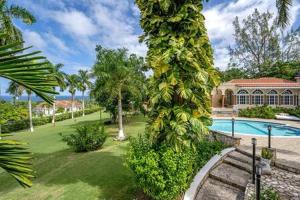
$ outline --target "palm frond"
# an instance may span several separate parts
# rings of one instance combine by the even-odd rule
[[[35,17],[26,9],[22,7],[15,5],[11,5],[9,9],[10,14],[14,17],[22,20],[24,23],[29,24],[35,23],[36,21]]]
[[[31,178],[34,178],[33,174],[32,165],[30,161],[31,157],[30,156],[31,153],[28,152],[24,146],[24,143],[18,141],[12,140],[6,140],[2,138],[6,137],[10,135],[8,134],[0,134],[0,137],[2,137],[1,141],[0,139],[0,167],[4,169],[6,171],[12,176],[24,187],[29,187],[32,185]]]
[[[279,25],[283,28],[285,28],[289,23],[289,9],[292,5],[292,0],[276,0],[276,6],[278,10],[278,25]]]
[[[53,103],[53,98],[47,94],[57,94],[53,91],[53,87],[57,86],[57,82],[54,77],[49,71],[52,68],[44,66],[45,62],[38,62],[45,58],[41,56],[34,56],[40,52],[35,52],[27,53],[20,55],[15,55],[15,53],[23,52],[26,48],[16,49],[20,44],[20,43],[13,44],[1,46],[0,51],[0,77],[8,79],[15,82],[24,87],[32,91],[49,103]],[[41,82],[44,85],[40,85]]]

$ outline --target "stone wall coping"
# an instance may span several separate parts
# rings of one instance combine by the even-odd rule
[[[241,140],[241,138],[240,137],[236,137],[236,134],[235,137],[232,137],[232,136],[220,131],[212,130],[210,130],[210,132],[219,134],[225,137],[235,140]]]
[[[229,148],[227,148],[221,151],[221,153],[213,156],[200,170],[196,175],[193,180],[189,188],[185,193],[183,199],[184,200],[194,200],[198,192],[199,186],[201,186],[206,179],[213,167],[219,162],[229,153],[235,150],[237,148],[231,147]]]

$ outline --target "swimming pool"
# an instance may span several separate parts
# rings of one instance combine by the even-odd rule
[[[248,135],[252,135],[267,136],[268,134],[268,128],[267,130],[268,125],[271,125],[272,129],[272,136],[299,136],[300,138],[300,129],[283,124],[267,122],[254,121],[242,120],[235,120],[235,133],[237,134]],[[213,121],[213,125],[209,127],[211,130],[220,131],[226,133],[231,134],[232,130],[232,123],[231,119],[214,119]]]

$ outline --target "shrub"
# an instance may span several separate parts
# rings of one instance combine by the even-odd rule
[[[270,149],[264,148],[263,147],[261,154],[263,159],[264,158],[269,160],[272,159],[273,155],[272,151]]]
[[[224,143],[216,141],[209,141],[205,139],[206,140],[202,140],[196,148],[197,152],[196,156],[197,166],[197,170],[203,167],[214,155],[218,154],[224,149],[227,147]]]
[[[91,125],[86,125],[78,126],[76,129],[77,133],[66,136],[61,136],[63,137],[63,141],[67,142],[67,145],[71,146],[74,150],[76,152],[85,152],[97,150],[101,148],[105,141],[107,136],[106,135],[104,129],[104,127],[99,128],[101,127],[99,125],[89,124]]]
[[[138,185],[143,191],[147,195],[154,199],[160,200],[165,199],[163,200],[175,199],[182,193],[186,191],[190,184],[196,172],[206,164],[210,158],[226,147],[223,143],[204,140],[200,142],[195,151],[184,149],[182,151],[178,152],[171,148],[164,145],[156,149],[151,144],[149,140],[144,136],[140,136],[130,140],[130,148],[128,153],[126,162],[128,167],[134,172]]]
[[[127,157],[127,164],[134,173],[139,187],[142,188],[143,192],[154,199],[161,200],[168,200],[175,199],[188,188],[194,173],[195,165],[195,158],[194,153],[188,150],[177,152],[171,148],[164,146],[159,147],[157,150],[153,148],[148,140],[142,136],[139,137],[130,141],[130,148]]]
[[[239,115],[240,117],[257,118],[271,119],[275,119],[275,115],[279,113],[287,113],[294,116],[299,117],[300,117],[300,107],[294,108],[286,108],[278,107],[274,108],[269,106],[257,106],[259,107],[255,107],[243,109],[239,111]]]
[[[29,120],[27,119],[20,119],[20,121],[19,118],[17,120],[13,119],[11,120],[7,120],[5,124],[2,124],[1,129],[2,133],[8,133],[21,130],[27,129],[29,126]],[[45,125],[43,124],[51,123],[52,119],[52,116],[47,116],[49,117],[45,117],[33,118],[33,125],[36,126]],[[63,113],[65,114],[56,115],[55,120],[57,121],[61,121],[72,118],[71,117],[71,113]],[[95,108],[91,109],[85,110],[85,114],[90,114],[99,111],[99,108]],[[82,115],[82,111],[76,111],[78,112],[74,112],[74,116],[77,117],[81,116]]]
[[[263,187],[260,195],[260,200],[281,200],[279,193],[271,188]],[[250,199],[253,200],[255,200],[256,199],[255,194],[253,194]]]
[[[239,117],[257,118],[270,119],[275,119],[275,113],[276,115],[275,109],[269,106],[258,106],[256,107],[243,109],[239,111]]]

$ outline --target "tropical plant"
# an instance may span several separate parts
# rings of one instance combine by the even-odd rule
[[[150,92],[150,122],[147,129],[155,144],[167,143],[178,149],[183,146],[188,146],[193,145],[200,140],[202,135],[208,133],[208,126],[211,122],[211,108],[210,97],[211,91],[219,82],[219,78],[216,71],[213,66],[213,51],[210,44],[204,22],[205,17],[201,14],[203,7],[203,2],[191,0],[183,1],[173,1],[167,0],[157,1],[135,0],[141,12],[141,26],[144,30],[144,35],[140,37],[141,41],[145,41],[148,46],[147,61],[153,73],[150,83],[149,94]]]
[[[58,83],[50,77],[54,76],[49,71],[49,67],[44,66],[45,62],[40,62],[45,58],[36,54],[40,53],[38,52],[21,53],[29,48],[18,48],[22,43],[12,43],[12,44],[0,46],[0,77],[10,80],[30,90],[49,103],[53,103],[53,98],[48,94],[55,94],[53,89]],[[0,139],[0,167],[7,171],[11,175],[24,187],[32,185],[30,178],[33,176],[29,157],[30,153],[24,150],[24,147],[20,146],[24,143],[11,140]],[[5,38],[4,34],[0,34],[0,40]],[[2,135],[3,137],[8,135]]]
[[[289,21],[289,9],[292,5],[292,0],[276,0],[276,4],[278,12],[278,24],[283,28],[284,28],[288,25]]]
[[[24,91],[24,87],[13,81],[11,81],[10,80],[9,85],[6,91],[8,94],[12,95],[13,99],[13,104],[16,105],[16,101],[20,98],[18,97],[21,97]]]
[[[267,148],[263,148],[261,152],[261,154],[262,158],[266,159],[271,160],[273,156],[272,150]]]
[[[32,95],[32,92],[30,90],[26,90],[26,92],[28,96],[28,105],[29,121],[29,131],[32,132],[34,131],[33,125],[32,114],[32,97],[31,99]]]
[[[16,104],[16,100],[20,97],[21,97],[25,89],[28,96],[28,108],[29,126],[29,131],[32,132],[34,131],[32,121],[32,103],[31,98],[32,92],[30,90],[26,90],[23,86],[13,81],[12,80],[9,84],[9,86],[6,92],[12,95],[13,95],[13,101],[15,106]]]
[[[66,84],[65,79],[66,75],[61,69],[64,65],[60,63],[55,65],[48,64],[52,66],[50,71],[54,76],[58,84],[58,86],[61,92],[65,90],[66,88]],[[55,125],[56,106],[56,102],[54,102],[53,105],[52,122],[53,125]],[[55,100],[55,95],[54,98]],[[55,91],[55,88],[54,89]]]
[[[67,145],[71,146],[73,148],[75,152],[83,152],[94,151],[100,149],[104,143],[107,137],[107,136],[103,127],[100,128],[99,124],[87,124],[82,126],[78,126],[76,129],[77,133],[76,134],[72,134],[65,136],[62,135],[63,139],[63,141],[67,142]]]
[[[92,82],[88,79],[90,78],[89,74],[87,70],[79,70],[78,74],[79,78],[79,85],[78,89],[82,92],[82,116],[85,116],[85,103],[84,98],[85,98],[84,94],[85,96],[85,91],[90,88],[91,88],[92,84]]]
[[[75,95],[76,91],[78,88],[79,81],[79,77],[75,74],[71,74],[73,75],[67,75],[66,77],[66,81],[68,88],[68,90],[71,95],[71,112],[72,120],[74,117],[74,107]]]
[[[0,3],[0,23],[1,25],[0,32],[4,32],[8,34],[2,37],[0,41],[2,45],[5,44],[9,44],[13,42],[21,42],[23,41],[21,32],[13,23],[13,18],[20,19],[26,24],[30,24],[35,23],[36,20],[34,16],[26,9],[22,7],[15,5],[8,5],[7,1],[5,0],[1,0]],[[18,45],[22,45],[21,43]]]
[[[133,55],[128,56],[127,49],[118,49],[116,50],[103,48],[103,47],[98,45],[96,48],[97,55],[97,59],[96,63],[93,67],[93,74],[96,78],[97,85],[102,88],[95,88],[94,91],[100,89],[105,92],[111,100],[117,99],[118,105],[118,116],[119,126],[118,139],[123,140],[125,136],[123,129],[123,122],[122,117],[123,113],[122,106],[123,93],[126,91],[134,94],[138,94],[140,90],[138,89],[141,87],[143,78],[142,68],[144,65],[143,59]]]

